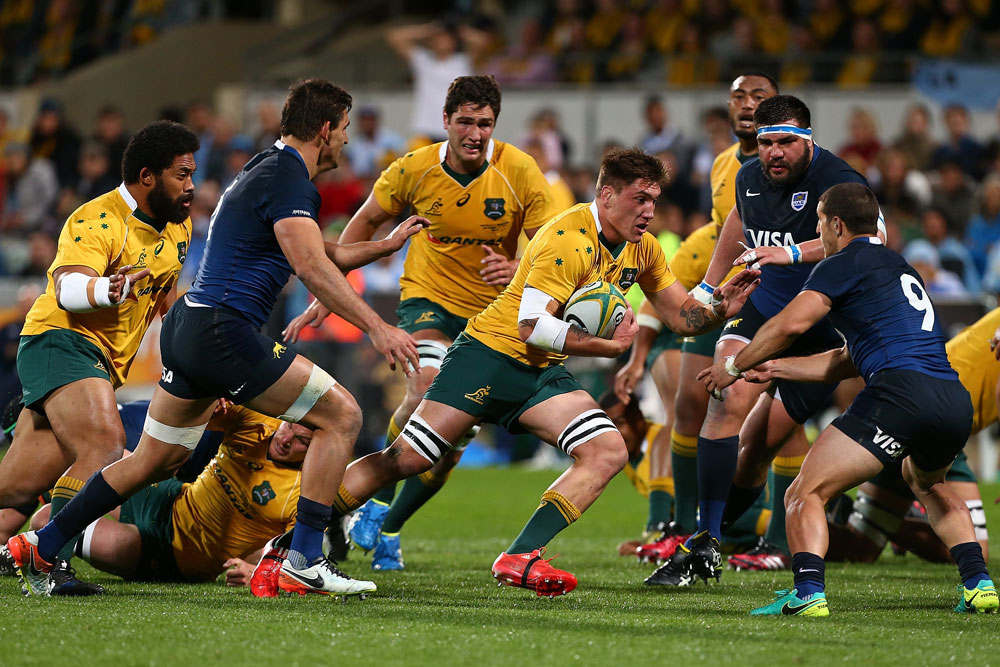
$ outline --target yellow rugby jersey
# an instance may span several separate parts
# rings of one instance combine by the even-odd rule
[[[566,355],[540,349],[522,342],[518,334],[518,312],[525,285],[538,289],[563,305],[579,287],[600,280],[614,284],[624,293],[637,282],[646,293],[657,292],[670,286],[675,280],[667,265],[662,248],[652,234],[644,233],[638,243],[623,243],[611,250],[605,244],[598,217],[596,202],[575,205],[545,225],[529,243],[510,284],[485,310],[470,319],[464,332],[491,348],[526,364],[543,367],[562,362]]]
[[[649,492],[650,470],[649,448],[664,425],[648,422],[648,430],[641,446],[642,457],[634,463],[630,460],[623,470],[638,493],[648,498]]]
[[[992,311],[948,341],[946,345],[948,360],[959,375],[962,384],[970,394],[974,411],[972,434],[997,421],[996,389],[1000,375],[1000,364],[990,349],[989,342],[994,333],[1000,325],[1000,307]]]
[[[509,258],[515,257],[518,236],[522,230],[536,230],[558,213],[548,182],[532,158],[512,145],[490,139],[487,149],[487,158],[479,174],[460,175],[444,165],[448,142],[437,143],[414,151],[397,160],[380,175],[372,190],[379,207],[396,216],[407,208],[431,221],[430,227],[411,237],[400,285],[402,299],[425,298],[441,305],[454,316],[467,318],[481,311],[502,291],[501,286],[486,285],[480,274],[486,246]]]
[[[209,428],[224,431],[224,438],[217,454],[194,482],[185,486],[173,505],[173,552],[180,571],[185,577],[194,580],[212,580],[222,571],[224,562],[231,557],[243,557],[256,550],[270,538],[284,532],[294,525],[300,486],[301,470],[270,461],[267,456],[270,438],[280,425],[279,421],[234,404],[211,420]]]
[[[57,255],[49,269],[46,291],[36,301],[27,316],[21,335],[33,335],[56,329],[72,330],[92,341],[102,350],[110,363],[109,377],[116,388],[124,382],[146,330],[176,283],[191,240],[191,222],[167,223],[162,233],[155,229],[150,218],[137,209],[136,202],[123,184],[116,189],[84,204],[69,217],[59,236]],[[60,308],[56,300],[53,271],[61,266],[80,265],[93,269],[100,276],[112,276],[121,266],[134,265],[130,274],[147,267],[152,273],[135,284],[124,304],[87,313],[71,313]]]
[[[735,205],[735,178],[742,164],[757,156],[743,156],[738,142],[719,154],[714,160],[710,174],[710,184],[712,195],[712,222],[694,231],[686,238],[670,261],[670,270],[688,291],[701,282],[707,272],[720,230],[730,212]],[[743,268],[735,266],[726,277],[726,282]]]

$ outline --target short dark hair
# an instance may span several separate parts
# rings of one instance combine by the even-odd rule
[[[601,409],[606,411],[622,404],[621,400],[613,390],[608,390],[598,398],[598,404]],[[630,414],[634,417],[637,415],[642,416],[639,399],[634,393],[630,393],[628,402],[624,404],[626,416]]]
[[[291,136],[302,141],[310,141],[314,139],[328,120],[333,128],[340,123],[343,117],[352,107],[352,97],[346,90],[326,80],[318,78],[310,78],[291,85],[282,110],[280,125],[281,136]]]
[[[811,127],[811,115],[808,107],[803,101],[793,95],[777,95],[760,102],[754,114],[754,121],[757,126],[767,126],[781,124],[791,120],[797,121],[799,127],[806,128]]]
[[[879,207],[877,199],[873,191],[863,184],[851,182],[837,184],[825,191],[819,198],[819,203],[823,203],[823,211],[828,220],[835,216],[840,218],[845,224],[848,231],[853,234],[875,234],[877,230],[877,222],[879,214]]]
[[[158,176],[165,169],[169,167],[177,156],[197,152],[200,146],[198,138],[190,129],[179,123],[166,120],[159,120],[146,125],[133,135],[129,141],[123,155],[121,168],[123,181],[127,184],[138,183],[142,168],[147,168]]]
[[[494,120],[499,117],[502,97],[499,85],[493,75],[478,75],[474,76],[462,76],[455,79],[450,85],[447,92],[444,107],[445,114],[449,117],[463,105],[471,104],[478,109],[488,106],[494,111]]]
[[[605,186],[610,186],[616,191],[638,180],[650,181],[661,185],[667,178],[666,168],[661,160],[657,157],[649,154],[637,147],[631,148],[615,148],[608,151],[603,159],[597,181],[598,192]]]
[[[779,93],[779,86],[776,80],[770,75],[762,71],[756,70],[745,70],[739,72],[733,77],[733,81],[742,77],[758,77],[766,79],[776,93]]]

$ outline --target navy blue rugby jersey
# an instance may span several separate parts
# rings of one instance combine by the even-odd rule
[[[887,248],[875,237],[862,237],[852,241],[840,251],[816,264],[802,289],[819,292],[831,298],[832,308],[828,316],[835,327],[844,335],[855,366],[868,383],[878,371],[887,369],[915,371],[941,379],[959,380],[947,359],[944,336],[929,297],[917,272],[897,253]]]
[[[735,180],[737,209],[742,220],[746,244],[751,248],[759,246],[788,246],[818,238],[816,209],[819,197],[829,188],[839,183],[856,182],[868,186],[867,180],[836,155],[816,145],[812,160],[800,181],[786,188],[771,185],[763,172],[759,158],[747,162],[740,169]],[[812,263],[786,266],[767,265],[762,267],[761,284],[748,298],[763,316],[771,318],[794,298],[813,268]]]
[[[275,145],[258,154],[248,162],[223,194],[212,218],[205,249],[193,286],[185,296],[190,302],[207,306],[224,307],[237,311],[259,328],[269,317],[279,293],[290,277],[292,270],[277,241],[273,227],[276,221],[292,217],[304,217],[318,220],[320,197],[301,155],[293,148],[277,141]]]

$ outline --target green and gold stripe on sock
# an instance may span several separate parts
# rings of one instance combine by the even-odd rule
[[[539,509],[547,503],[555,507],[569,525],[581,517],[581,512],[571,501],[561,494],[552,490],[548,490],[542,495]]]
[[[82,489],[85,483],[84,481],[68,476],[62,476],[57,481],[51,492],[52,503],[56,504],[56,499],[61,499],[60,508]]]
[[[673,497],[675,493],[675,486],[673,477],[668,476],[666,477],[662,477],[651,479],[649,483],[649,491],[660,491],[668,494]]]
[[[789,477],[796,477],[800,471],[805,457],[805,455],[783,457],[781,456],[775,457],[772,463],[772,470],[778,475]]]
[[[690,436],[683,435],[672,429],[671,432],[671,449],[673,453],[690,458],[696,457],[697,453],[698,435]]]
[[[447,482],[451,475],[451,470],[442,476],[437,475],[432,468],[418,475],[418,479],[426,486],[430,488],[439,489]]]
[[[358,508],[363,504],[350,494],[350,493],[342,483],[339,488],[338,493],[332,504],[335,511],[341,515],[345,515],[353,511]]]

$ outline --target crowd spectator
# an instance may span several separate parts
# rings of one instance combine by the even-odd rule
[[[931,112],[925,105],[916,104],[909,107],[906,113],[902,132],[894,141],[893,146],[905,154],[910,164],[917,170],[926,171],[931,167],[933,154],[935,149],[935,143],[931,134]]]
[[[1000,174],[993,173],[986,177],[981,186],[979,201],[979,210],[971,218],[965,232],[965,243],[980,273],[985,273],[988,254],[1000,239]]]
[[[557,69],[555,60],[545,48],[543,31],[539,20],[533,17],[527,17],[522,21],[519,41],[493,58],[486,67],[486,73],[493,75],[499,83],[520,86],[536,86],[554,82],[557,77]]]
[[[379,110],[372,106],[362,106],[357,113],[357,131],[353,133],[345,149],[358,176],[364,179],[373,181],[391,162],[405,151],[405,144],[402,138],[394,132],[381,126]]]
[[[51,161],[46,158],[33,155],[27,145],[11,141],[4,149],[4,158],[7,181],[3,215],[0,228],[28,232],[41,228],[56,201],[59,190],[59,182],[56,171]]]
[[[120,180],[122,157],[129,140],[130,136],[126,128],[125,116],[121,109],[113,105],[107,105],[99,110],[96,120],[94,133],[92,138],[104,146],[110,172],[114,174]]]
[[[275,104],[269,100],[264,100],[259,103],[256,110],[257,126],[254,136],[255,152],[263,151],[273,145],[280,137],[280,113]]]
[[[654,96],[647,99],[644,109],[645,130],[639,141],[639,145],[648,153],[657,154],[668,150],[672,152],[676,164],[685,171],[690,164],[692,150],[690,145],[683,136],[680,130],[670,124],[668,110],[661,97]]]
[[[923,238],[934,247],[939,259],[940,267],[958,276],[961,280],[966,290],[970,292],[975,292],[979,290],[980,277],[971,254],[962,242],[950,234],[945,212],[939,208],[932,206],[925,210],[922,217]]]
[[[927,240],[919,239],[911,242],[904,248],[903,257],[919,274],[929,295],[934,296],[941,296],[960,297],[966,295],[965,287],[959,276],[947,270],[942,269],[938,253],[934,246]]]
[[[956,157],[946,156],[937,166],[936,174],[937,178],[933,186],[932,205],[942,210],[947,220],[949,233],[961,239],[974,207],[975,191],[972,179],[963,170]]]
[[[95,141],[87,141],[80,150],[79,169],[80,176],[75,187],[75,192],[82,201],[88,201],[117,187],[122,180],[120,159],[117,165],[117,169],[112,170],[106,145]]]
[[[31,233],[28,238],[28,253],[27,262],[17,275],[23,278],[37,277],[42,278],[46,276],[47,272],[55,258],[57,249],[56,237],[50,233],[39,231]]]
[[[939,165],[946,161],[956,163],[965,174],[977,179],[981,177],[981,161],[983,157],[983,150],[980,144],[970,133],[970,122],[968,109],[961,105],[954,104],[946,107],[944,111],[944,119],[947,132],[946,140],[935,148],[932,158],[933,163]]]
[[[872,168],[876,159],[883,147],[878,135],[877,123],[874,115],[870,110],[856,106],[850,112],[848,122],[848,142],[840,147],[836,152],[843,159],[863,175],[870,176]]]
[[[81,142],[75,130],[66,122],[62,103],[54,98],[47,98],[42,101],[32,129],[29,141],[32,153],[37,157],[49,160],[55,169],[58,182],[64,184],[71,184],[77,182],[78,156]]]

